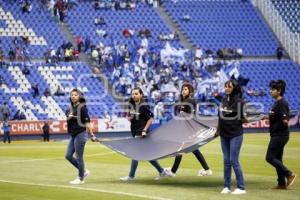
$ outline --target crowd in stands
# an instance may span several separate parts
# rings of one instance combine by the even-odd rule
[[[210,102],[219,104],[224,92],[224,83],[230,78],[235,78],[244,86],[246,93],[250,96],[265,96],[264,91],[256,88],[247,88],[248,79],[240,75],[239,70],[239,59],[243,54],[242,49],[225,48],[215,52],[199,47],[194,51],[172,47],[170,42],[180,40],[177,32],[167,34],[162,33],[155,39],[161,42],[161,46],[153,46],[149,44],[149,40],[152,36],[151,31],[147,28],[136,30],[126,28],[120,33],[127,39],[132,41],[130,45],[113,40],[112,36],[103,29],[97,29],[96,32],[99,37],[110,37],[112,41],[110,45],[98,44],[93,44],[87,35],[84,39],[81,35],[76,37],[76,47],[70,42],[65,42],[58,49],[50,48],[45,54],[46,63],[56,64],[60,61],[74,61],[78,60],[79,54],[86,51],[96,63],[94,70],[95,73],[106,73],[116,91],[121,95],[127,98],[130,96],[132,87],[140,87],[143,91],[145,95],[152,104],[154,110],[155,118],[164,121],[170,119],[170,113],[169,106],[177,101],[182,84],[187,81],[192,83],[195,89],[195,100],[202,102]],[[80,0],[43,0],[44,4],[62,23],[67,14],[67,10],[79,4]],[[10,60],[16,60],[29,61],[30,58],[27,46],[31,42],[25,37],[16,37],[13,41],[14,47],[10,50],[8,55]],[[94,0],[94,9],[135,9],[136,0]],[[58,88],[53,93],[47,87],[43,93],[45,97],[53,95],[62,96],[65,94],[62,88]],[[216,113],[215,107],[206,106],[200,110],[200,113],[208,115]],[[27,0],[22,3],[22,12],[31,12],[30,1]],[[40,93],[38,84],[32,84],[32,94],[34,98],[38,97]],[[98,17],[94,19],[94,23],[100,26],[106,23],[104,17]],[[15,115],[13,119],[25,119],[25,114],[18,111]],[[25,65],[22,71],[25,75],[30,75],[30,69]],[[153,6],[160,3],[155,0],[147,0],[146,3]],[[2,62],[4,53],[0,47],[0,62]],[[182,19],[188,21],[192,18],[187,14]],[[0,75],[0,87],[4,80]]]
[[[150,6],[158,7],[161,3],[161,0],[94,0],[94,8],[95,10],[100,9],[111,9],[118,10],[131,9],[135,9],[138,2],[142,2],[146,3]]]
[[[147,29],[140,30],[136,35],[135,30],[123,29],[122,35],[132,41],[133,46],[112,41],[111,45],[105,45],[101,43],[98,45],[91,44],[90,41],[84,42],[85,50],[97,64],[93,72],[100,73],[105,73],[111,81],[116,91],[121,95],[128,98],[131,93],[131,89],[135,87],[140,87],[149,101],[155,105],[153,108],[156,117],[163,120],[169,117],[164,114],[168,108],[166,104],[170,105],[174,103],[179,95],[179,89],[185,81],[191,82],[196,89],[195,98],[199,101],[204,102],[208,101],[218,104],[224,93],[223,88],[224,82],[230,78],[235,78],[246,87],[249,80],[239,74],[239,57],[230,57],[232,60],[225,60],[209,49],[205,51],[199,47],[194,52],[184,49],[177,49],[172,47],[169,42],[170,39],[157,39],[161,41],[161,46],[152,46],[149,41],[149,37],[151,37],[151,30]],[[210,108],[203,109],[204,114],[213,114],[209,112]],[[210,111],[214,113],[217,111],[212,107]]]
[[[76,37],[76,41],[77,47],[75,46],[70,42],[66,42],[61,45],[58,49],[51,48],[46,52],[45,53],[45,57],[46,63],[55,64],[56,64],[60,61],[66,61],[64,62],[74,61],[78,61],[80,52],[81,52],[83,44],[83,41],[80,36]]]
[[[6,57],[5,54],[7,53],[9,61],[30,61],[30,55],[29,48],[30,42],[28,37],[26,36],[16,36],[12,41],[12,45],[8,53],[4,51],[1,46],[1,39],[0,42],[0,64],[4,64],[4,58]]]

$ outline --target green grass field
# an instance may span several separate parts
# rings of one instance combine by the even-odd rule
[[[241,162],[245,177],[247,194],[242,196],[224,195],[220,194],[223,184],[223,163],[219,138],[200,149],[214,173],[212,177],[200,177],[196,176],[200,166],[193,154],[189,154],[184,156],[179,170],[175,178],[170,178],[157,181],[153,179],[157,176],[156,170],[148,163],[144,162],[139,164],[135,181],[127,183],[119,181],[119,177],[128,175],[130,160],[116,153],[97,143],[88,142],[85,153],[85,165],[92,173],[87,179],[85,184],[78,186],[72,186],[67,183],[76,177],[77,171],[64,158],[64,153],[67,145],[66,141],[60,141],[45,143],[38,141],[16,141],[9,145],[0,144],[0,200],[52,200],[57,199],[70,200],[88,199],[86,200],[101,199],[185,199],[191,200],[196,199],[252,199],[293,199],[298,200],[300,196],[300,176],[289,190],[283,191],[271,189],[277,184],[275,169],[270,166],[264,159],[269,139],[269,134],[246,134],[241,153]],[[300,174],[300,133],[293,133],[285,150],[284,159],[285,164],[295,173]],[[175,158],[168,158],[160,161],[161,165],[168,168]],[[235,179],[233,172],[233,180]]]

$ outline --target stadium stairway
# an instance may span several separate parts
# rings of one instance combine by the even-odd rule
[[[177,32],[179,36],[180,42],[186,49],[194,49],[194,45],[192,43],[181,30],[180,27],[177,26],[176,23],[174,23],[166,11],[163,5],[154,9],[158,12],[165,23],[166,24],[168,25],[170,29],[174,32],[176,31]]]
[[[60,24],[61,31],[68,40],[70,42],[75,46],[76,46],[76,40],[75,42],[76,35],[75,35],[71,32],[70,28],[67,23],[62,23],[64,24]],[[98,65],[90,58],[87,53],[81,52],[79,55],[79,60],[87,66],[93,71],[93,68]],[[114,94],[113,89],[113,87],[108,78],[107,80],[107,88],[108,94],[112,96],[117,103],[122,103],[123,102],[120,98],[116,98],[113,94]],[[102,75],[105,77],[105,74],[99,74]],[[101,78],[99,77],[99,81],[100,80]],[[119,104],[121,105],[123,104]]]

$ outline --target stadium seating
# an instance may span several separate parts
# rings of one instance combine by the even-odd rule
[[[102,44],[107,45],[111,45],[118,41],[123,44],[127,44],[129,47],[132,46],[130,42],[133,41],[127,39],[122,35],[122,31],[126,28],[130,29],[135,31],[135,36],[142,28],[146,28],[150,30],[152,36],[149,40],[149,45],[152,47],[160,46],[161,43],[156,39],[160,33],[169,34],[172,32],[163,21],[155,10],[147,5],[146,4],[138,3],[136,8],[132,10],[117,10],[107,9],[94,10],[92,2],[85,2],[80,4],[80,6],[74,7],[68,14],[66,21],[75,36],[80,36],[84,38],[87,36],[89,36],[93,43],[97,45],[101,42]],[[95,25],[94,21],[96,17],[103,17],[106,23],[105,25]],[[99,37],[96,33],[96,29],[101,29],[106,31],[108,35],[106,38]],[[171,44],[176,47],[180,47],[181,46],[179,42],[175,42]]]
[[[50,65],[43,62],[8,62],[5,67],[0,66],[0,74],[4,82],[0,88],[0,104],[7,102],[13,115],[18,109],[25,112],[27,119],[64,119],[64,112],[69,106],[68,92],[73,88],[77,87],[84,91],[88,100],[90,114],[94,117],[101,117],[108,113],[118,114],[119,107],[110,95],[106,95],[107,91],[103,83],[91,75],[92,73],[89,67],[80,62],[61,62],[56,65]],[[243,3],[239,0],[217,0],[213,1],[203,0],[191,0],[189,1],[164,1],[164,7],[179,27],[194,44],[203,48],[215,51],[220,48],[226,47],[243,49],[245,55],[258,56],[274,55],[278,43],[262,18],[249,1]],[[132,40],[124,37],[122,33],[124,28],[134,29],[136,33],[143,28],[151,29],[152,36],[149,40],[150,48],[161,49],[163,43],[157,39],[159,33],[169,34],[170,30],[161,18],[155,9],[139,2],[135,10],[119,10],[105,9],[95,10],[91,1],[84,1],[67,12],[66,22],[74,36],[89,37],[94,44],[114,45],[118,42],[135,48],[140,41],[138,37]],[[33,9],[31,13],[22,13],[17,3],[0,3],[0,45],[7,52],[13,45],[14,34],[19,31],[21,35],[31,36],[31,43],[29,47],[33,59],[42,57],[46,50],[50,48],[57,49],[66,39],[57,23],[48,11],[38,3],[33,0]],[[250,79],[248,87],[264,90],[268,94],[264,96],[253,96],[245,95],[246,99],[252,102],[262,102],[266,113],[274,102],[268,93],[268,82],[273,79],[284,79],[287,83],[286,97],[292,110],[300,110],[300,87],[299,83],[300,71],[299,66],[290,60],[282,61],[241,61],[240,74]],[[172,68],[179,80],[196,81],[194,76],[184,77],[180,63],[173,63]],[[59,86],[67,93],[63,96],[55,96],[47,97],[43,96],[45,89],[49,88],[52,94]],[[101,69],[109,80],[113,82],[112,76],[113,66]],[[38,84],[40,94],[35,99],[32,94],[32,84]],[[97,17],[104,17],[106,25],[95,25],[93,20]],[[102,29],[108,32],[108,37],[102,38],[96,34],[96,29]],[[22,73],[23,65],[27,65],[31,72],[28,76]],[[173,47],[182,47],[179,41],[170,42]],[[185,21],[181,18],[188,13],[191,17],[191,21]],[[282,4],[287,5],[284,1],[272,0],[276,5]],[[131,68],[137,60],[133,60],[129,64]],[[164,97],[163,101],[168,102],[168,98]],[[150,70],[154,70],[153,66],[149,66]]]
[[[64,119],[64,113],[69,106],[69,93],[71,89],[76,87],[82,90],[86,96],[90,115],[94,117],[103,117],[106,113],[111,114],[113,113],[118,114],[118,108],[111,96],[107,95],[106,90],[100,81],[92,75],[90,69],[82,63],[61,63],[56,66],[48,66],[44,63],[35,63],[29,66],[30,74],[26,76],[22,74],[23,63],[10,63],[11,65],[7,68],[0,68],[0,74],[4,79],[4,83],[0,88],[0,96],[1,94],[0,104],[7,102],[11,110],[12,115],[18,110],[19,110],[25,113],[27,119],[35,120],[40,119]],[[66,95],[62,96],[55,96],[53,95],[58,86],[64,89]],[[38,84],[39,94],[35,99],[33,96],[33,92],[31,88],[33,84]],[[46,97],[43,95],[46,88],[50,89],[52,96]]]
[[[285,96],[289,103],[291,110],[300,110],[300,82],[299,84],[300,71],[299,66],[293,62],[288,60],[286,61],[253,61],[241,62],[241,66],[240,71],[242,75],[250,79],[248,86],[257,89],[261,89],[267,93],[266,96],[260,97],[256,97],[245,95],[248,100],[252,102],[262,102],[264,105],[264,111],[269,111],[274,101],[271,97],[269,93],[269,84],[270,80],[274,80],[281,79],[286,81],[287,85]]]
[[[239,0],[219,0],[221,1],[195,0],[184,1],[167,1],[163,4],[166,10],[178,26],[192,42],[195,46],[200,46],[205,49],[212,49],[215,53],[218,49],[227,47],[238,48],[242,48],[245,55],[253,56],[274,55],[278,42],[261,16],[250,2],[250,1],[243,2]],[[182,19],[184,15],[188,15],[191,17],[190,21],[185,21]]]
[[[29,53],[31,58],[42,58],[44,54],[49,48],[53,48],[57,49],[66,39],[59,27],[52,16],[51,16],[50,12],[37,1],[32,1],[32,5],[33,7],[31,13],[22,13],[20,6],[17,2],[8,2],[0,4],[0,34],[1,46],[7,56],[10,48],[14,48],[13,40],[15,36],[28,36],[30,41],[30,45],[28,47]]]
[[[271,0],[273,4],[287,24],[291,31],[294,32],[300,33],[300,1],[296,0],[288,0],[290,1],[282,0]]]

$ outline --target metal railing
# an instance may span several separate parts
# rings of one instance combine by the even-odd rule
[[[295,32],[290,31],[290,29],[277,10],[270,0],[252,0],[253,5],[257,7],[261,12],[268,23],[273,30],[279,40],[289,55],[291,59],[298,63],[300,66],[300,34]]]

